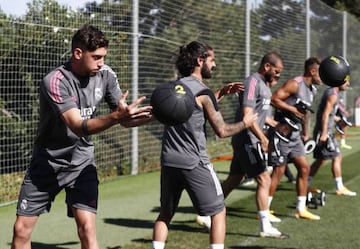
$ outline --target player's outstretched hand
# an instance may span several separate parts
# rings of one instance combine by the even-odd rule
[[[139,105],[147,98],[144,96],[139,98],[130,104],[127,104],[126,100],[129,94],[128,90],[121,96],[117,110],[119,119],[118,118],[119,122],[122,126],[128,127],[132,127],[136,126],[150,122],[153,118],[151,112],[152,106],[145,106],[139,107]]]
[[[231,94],[236,94],[244,90],[244,86],[243,82],[232,82],[230,83],[229,83],[222,88],[221,89],[219,92],[218,99],[219,99],[226,95]]]

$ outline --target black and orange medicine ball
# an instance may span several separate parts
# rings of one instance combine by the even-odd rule
[[[321,61],[319,69],[319,73],[320,77],[324,84],[325,84],[331,87],[337,87],[344,84],[346,81],[350,80],[350,66],[348,62],[342,57],[337,55],[332,55],[327,57]]]
[[[153,90],[150,101],[150,105],[154,108],[152,110],[153,114],[157,120],[166,125],[172,126],[180,124],[186,122],[191,116],[193,112],[195,104],[195,98],[190,89],[184,84],[180,80],[176,81],[172,81],[160,84]]]

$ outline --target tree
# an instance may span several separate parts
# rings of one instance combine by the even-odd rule
[[[323,0],[321,1],[332,7],[338,10],[346,11],[352,14],[358,18],[356,19],[360,19],[360,0]]]

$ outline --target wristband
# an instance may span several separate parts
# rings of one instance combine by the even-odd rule
[[[84,136],[90,135],[89,134],[89,133],[87,125],[88,119],[84,119],[81,126],[82,132]]]

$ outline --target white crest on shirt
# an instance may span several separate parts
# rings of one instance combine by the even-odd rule
[[[103,95],[102,89],[100,88],[95,88],[95,98],[97,101],[101,100],[101,99]]]

